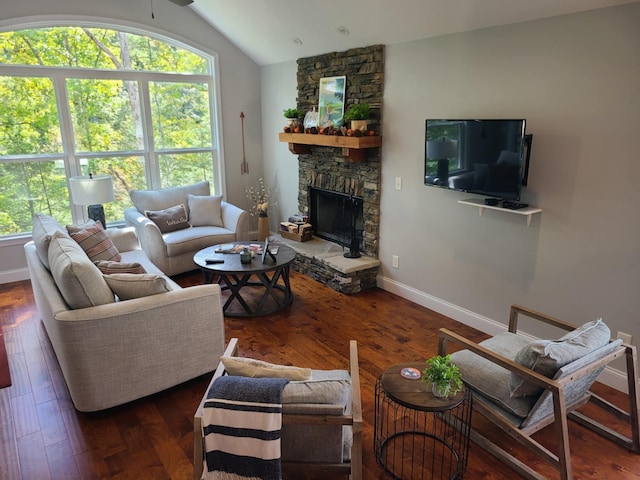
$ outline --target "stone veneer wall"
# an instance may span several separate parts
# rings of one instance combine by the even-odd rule
[[[312,146],[311,154],[299,156],[299,179],[298,210],[307,213],[309,209],[308,186],[354,195],[363,198],[364,242],[364,253],[377,259],[379,228],[381,169],[381,148],[367,149],[367,159],[361,163],[353,162],[341,156],[341,148]],[[319,82],[322,77],[346,76],[345,101],[345,113],[350,105],[363,102],[370,103],[371,115],[368,121],[370,131],[374,130],[376,135],[382,135],[381,128],[382,105],[384,86],[384,45],[375,45],[351,50],[298,59],[297,86],[298,90],[297,107],[306,113],[318,105]]]

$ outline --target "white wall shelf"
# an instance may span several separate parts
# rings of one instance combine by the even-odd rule
[[[495,210],[503,212],[527,216],[527,226],[529,226],[531,222],[533,215],[537,214],[542,212],[542,209],[533,207],[527,207],[520,209],[510,209],[504,208],[500,206],[492,206],[484,204],[484,199],[467,199],[463,200],[458,200],[459,204],[467,205],[477,207],[479,210],[479,215],[482,216],[485,209]]]

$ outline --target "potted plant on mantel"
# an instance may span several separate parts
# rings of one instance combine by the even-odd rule
[[[290,128],[290,132],[293,133],[295,128],[300,126],[300,120],[303,116],[303,112],[297,108],[289,108],[284,110],[284,117],[288,119],[288,127]]]
[[[442,398],[457,394],[463,387],[462,378],[459,368],[455,364],[451,363],[451,355],[442,356],[438,355],[426,360],[428,365],[423,372],[423,381],[432,384],[432,392],[434,396]]]
[[[344,116],[344,121],[351,121],[351,130],[359,130],[363,131],[363,132],[367,130],[367,121],[369,117],[370,113],[370,105],[367,103],[359,103],[351,105],[347,111]]]

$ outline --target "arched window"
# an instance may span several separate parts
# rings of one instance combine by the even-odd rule
[[[68,178],[75,175],[110,174],[114,180],[115,201],[104,205],[107,223],[123,220],[123,209],[132,205],[127,192],[131,189],[162,188],[209,180],[215,193],[221,193],[220,162],[213,58],[172,41],[137,33],[92,26],[55,26],[0,33],[0,180],[0,236],[14,235],[30,231],[34,212],[50,214],[62,223],[77,223],[86,217],[85,207],[72,205],[68,189]]]

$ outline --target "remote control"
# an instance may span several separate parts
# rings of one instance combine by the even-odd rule
[[[205,260],[206,264],[219,264],[224,263],[224,260],[222,259],[207,259]]]

